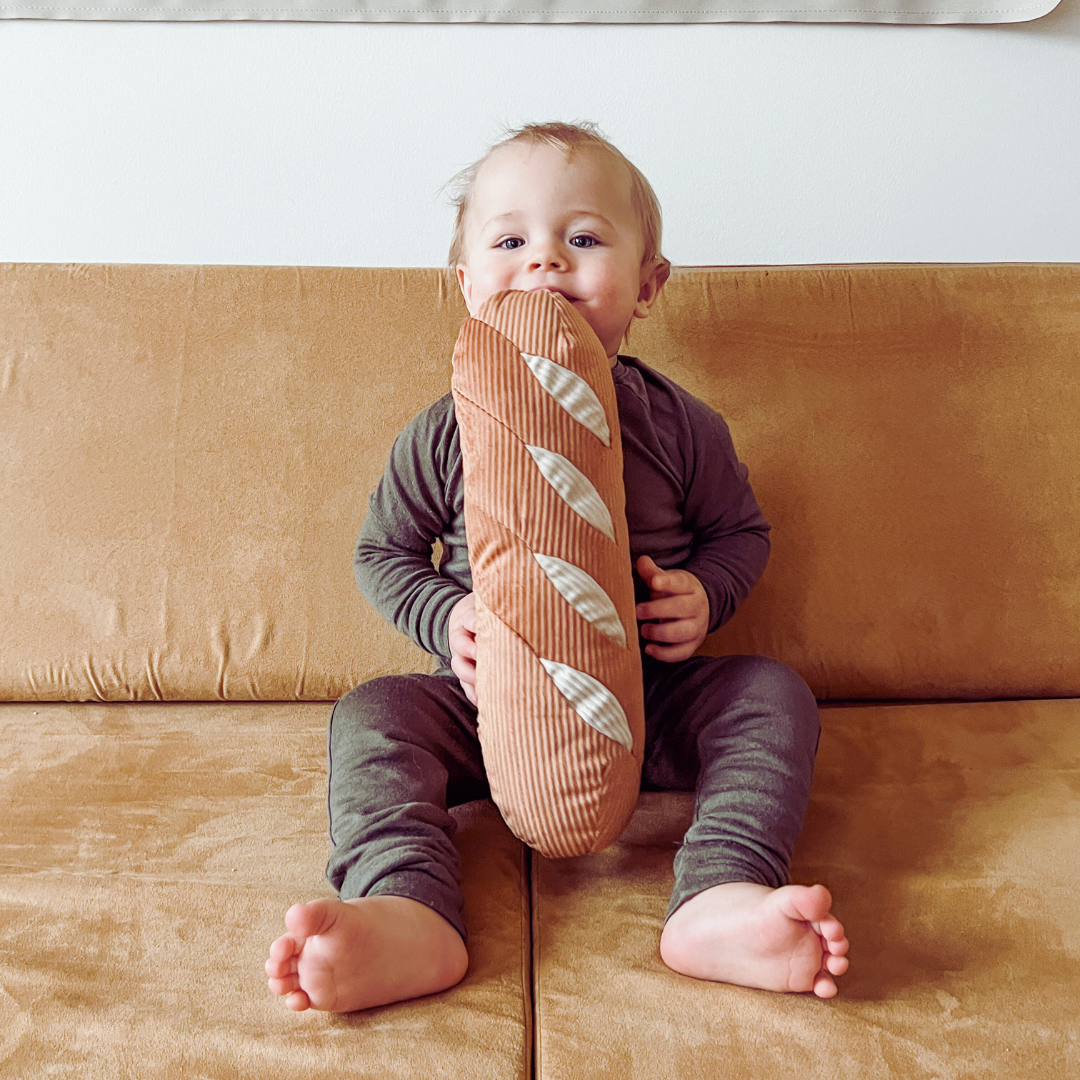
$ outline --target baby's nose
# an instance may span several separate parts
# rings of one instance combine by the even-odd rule
[[[542,255],[535,255],[530,267],[537,270],[546,269],[564,269],[567,265],[567,260],[565,256],[558,253],[546,253]]]
[[[532,269],[564,269],[568,264],[567,255],[561,245],[553,241],[548,241],[537,245],[532,253],[530,264]]]

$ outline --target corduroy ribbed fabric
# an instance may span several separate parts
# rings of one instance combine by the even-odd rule
[[[617,407],[609,362],[595,334],[568,301],[554,293],[497,293],[463,326],[454,355],[453,391],[462,447],[466,525],[477,612],[479,734],[492,794],[512,832],[545,855],[563,857],[602,850],[619,834],[633,810],[639,786],[644,727],[640,658],[626,521]],[[602,501],[610,516],[613,536],[581,513],[539,468],[536,449],[563,457]]]

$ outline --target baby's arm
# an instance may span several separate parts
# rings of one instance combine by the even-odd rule
[[[682,568],[699,580],[708,596],[710,611],[707,633],[726,623],[749,593],[765,569],[770,550],[769,525],[762,514],[749,482],[747,468],[738,460],[727,426],[718,413],[696,399],[687,411],[690,443],[686,456],[684,521],[694,535],[694,551]]]
[[[729,619],[763,572],[769,553],[769,527],[756,503],[745,468],[737,458],[726,424],[708,405],[653,372],[653,416],[639,426],[646,434],[637,440],[649,454],[650,432],[658,442],[667,466],[681,468],[681,536],[665,547],[648,514],[639,515],[639,534],[644,547],[654,535],[652,557],[637,557],[634,570],[647,591],[636,611],[647,655],[668,662],[684,661],[696,651],[707,635]],[[689,533],[689,552],[684,544]]]
[[[376,610],[426,651],[449,661],[448,628],[452,609],[471,591],[471,582],[452,578],[432,565],[432,544],[460,523],[460,454],[452,405],[448,395],[413,419],[395,441],[386,470],[369,502],[369,509],[356,544],[353,562],[357,584]]]

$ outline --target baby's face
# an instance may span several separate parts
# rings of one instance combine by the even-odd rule
[[[465,224],[464,259],[456,268],[461,291],[471,315],[493,294],[508,289],[558,291],[570,300],[594,330],[613,364],[632,317],[645,318],[663,282],[654,266],[642,267],[643,241],[631,200],[629,175],[619,162],[596,150],[580,149],[570,161],[559,147],[521,141],[498,148],[481,167],[475,181]]]

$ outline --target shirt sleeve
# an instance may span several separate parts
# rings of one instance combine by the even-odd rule
[[[451,400],[448,395],[413,419],[395,440],[385,472],[369,501],[369,508],[355,547],[353,561],[356,584],[377,611],[426,651],[449,661],[447,633],[451,609],[469,591],[440,573],[432,563],[433,543],[442,536],[456,515],[448,497],[448,481],[456,464],[460,472],[460,448]]]
[[[686,409],[689,444],[683,458],[687,469],[685,519],[694,536],[694,549],[684,568],[700,579],[710,601],[709,633],[726,623],[747,596],[764,571],[770,553],[769,526],[758,505],[749,482],[747,467],[738,460],[728,428],[721,416],[704,403],[689,397]]]

